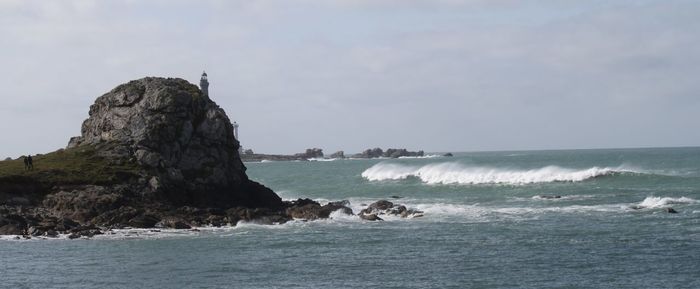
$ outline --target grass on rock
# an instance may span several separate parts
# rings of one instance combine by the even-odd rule
[[[139,168],[134,162],[126,160],[115,161],[98,155],[96,146],[85,145],[79,147],[61,150],[41,155],[32,156],[35,169],[29,171],[25,170],[22,158],[6,161],[0,161],[0,183],[17,183],[32,182],[47,185],[61,184],[66,185],[105,185],[117,183],[138,174]]]

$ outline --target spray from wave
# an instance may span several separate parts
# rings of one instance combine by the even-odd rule
[[[671,205],[678,204],[691,204],[699,202],[694,199],[686,197],[675,198],[669,197],[657,197],[652,196],[645,198],[642,202],[638,204],[635,208],[663,208]]]
[[[550,166],[534,169],[526,170],[479,167],[470,167],[457,163],[439,163],[420,166],[412,166],[383,162],[374,165],[363,172],[361,176],[370,181],[397,180],[405,179],[409,177],[415,177],[428,184],[525,184],[559,182],[578,182],[597,177],[622,173],[642,173],[634,170],[619,167],[615,168],[605,167],[593,167],[585,169],[572,169],[555,166]]]

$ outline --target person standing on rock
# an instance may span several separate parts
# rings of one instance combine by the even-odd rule
[[[25,171],[28,170],[29,170],[29,158],[28,160],[27,156],[23,156],[24,165]]]
[[[33,160],[31,156],[32,155],[28,155],[28,157],[26,159],[28,170],[33,170]]]

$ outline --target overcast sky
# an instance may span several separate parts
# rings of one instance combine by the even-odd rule
[[[121,83],[147,76],[180,77],[196,84],[203,69],[209,74],[211,97],[239,124],[242,146],[263,153],[291,153],[318,146],[328,153],[338,150],[357,152],[370,147],[405,147],[412,150],[453,151],[670,146],[700,146],[700,1],[420,1],[416,0],[184,1],[48,1],[0,0],[0,157],[48,152],[65,146],[71,136],[80,135],[80,127],[94,99]]]

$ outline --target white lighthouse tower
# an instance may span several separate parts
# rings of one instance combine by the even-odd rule
[[[233,126],[233,130],[234,136],[238,141],[239,139],[238,131],[239,125],[237,123],[237,122],[234,121],[232,125]]]
[[[238,130],[239,126],[237,122],[234,121],[232,125],[233,127],[233,132],[235,139],[239,141],[239,149],[238,148],[239,154],[242,154],[243,150],[243,146],[241,144],[240,146],[240,142]]]
[[[200,79],[200,88],[204,95],[207,96],[209,95],[208,90],[209,85],[208,78],[206,72],[203,72]]]
[[[209,86],[208,75],[204,72],[203,72],[200,79],[200,88],[205,96],[209,96],[209,89],[208,91]],[[240,141],[238,131],[239,126],[235,120],[232,124],[233,128],[233,132],[235,139],[239,141],[240,144]],[[239,147],[239,153],[242,153],[244,147],[240,146]]]

